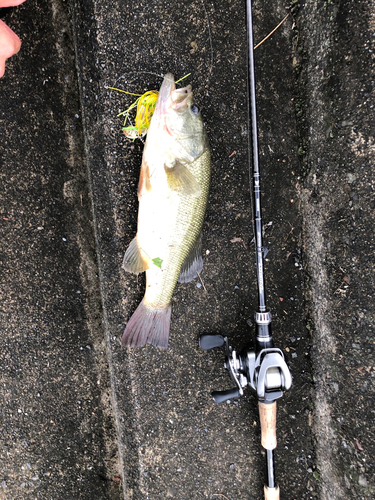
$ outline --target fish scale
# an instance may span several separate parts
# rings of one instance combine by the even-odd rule
[[[175,227],[174,237],[170,242],[170,246],[172,250],[178,249],[178,251],[172,251],[166,259],[168,263],[167,269],[162,272],[162,279],[160,285],[157,289],[153,299],[148,299],[148,286],[152,280],[152,274],[146,272],[147,279],[145,299],[155,307],[165,307],[169,305],[175,287],[180,273],[181,266],[185,260],[189,252],[191,247],[199,236],[202,228],[206,206],[210,179],[209,171],[209,167],[211,161],[209,149],[205,153],[192,164],[190,169],[197,177],[202,190],[202,195],[192,202],[190,198],[185,196],[181,196],[176,218],[178,222]]]

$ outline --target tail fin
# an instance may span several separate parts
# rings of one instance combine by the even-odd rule
[[[155,346],[164,349],[168,347],[169,332],[170,326],[171,306],[164,308],[151,308],[144,304],[144,299],[143,299],[129,321],[125,329],[122,339],[122,345],[126,347],[139,347],[149,343]]]

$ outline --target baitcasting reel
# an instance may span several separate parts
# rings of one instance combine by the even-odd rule
[[[229,345],[227,337],[220,335],[201,335],[200,340],[200,348],[207,350],[225,345],[225,367],[229,372],[235,384],[233,388],[223,391],[213,391],[212,395],[215,403],[220,403],[243,395],[243,388],[249,385],[257,396],[261,430],[261,443],[266,451],[267,480],[264,486],[264,500],[280,500],[280,490],[275,481],[274,459],[273,452],[277,445],[276,432],[276,400],[282,396],[284,391],[289,390],[292,384],[292,377],[281,350],[274,347],[271,332],[271,315],[269,311],[255,313],[256,333],[256,351],[249,351],[242,355],[238,355]]]
[[[281,350],[274,347],[270,331],[271,317],[270,312],[255,312],[255,320],[257,333],[256,338],[256,351],[249,351],[242,355],[238,355],[228,343],[228,338],[221,335],[201,335],[200,340],[200,347],[204,350],[208,350],[225,345],[225,361],[224,366],[229,372],[235,384],[233,388],[223,391],[213,391],[212,395],[215,403],[220,403],[230,399],[239,397],[243,395],[243,388],[249,385],[256,395],[258,400],[266,404],[271,403],[282,396],[284,391],[289,390],[292,384],[292,377]]]

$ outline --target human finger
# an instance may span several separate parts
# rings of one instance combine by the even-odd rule
[[[0,77],[1,79],[4,75],[5,71],[5,60],[7,59],[0,56]]]
[[[5,61],[10,57],[15,54],[19,51],[21,46],[21,42],[19,38],[4,22],[0,20],[0,78],[4,75],[5,69]]]
[[[19,51],[21,46],[21,42],[18,36],[0,19],[0,54],[6,58],[8,58],[15,54]]]
[[[7,7],[17,6],[23,3],[26,0],[0,0],[0,8]]]

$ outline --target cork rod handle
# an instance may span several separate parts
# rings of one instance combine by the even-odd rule
[[[275,449],[277,445],[276,432],[276,401],[270,404],[265,404],[259,401],[259,411],[261,430],[261,442],[262,446],[266,449],[271,450]],[[273,496],[268,498],[274,498]]]
[[[280,498],[280,492],[279,487],[273,488],[267,488],[267,486],[264,486],[264,496],[265,500],[279,500]]]

